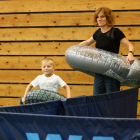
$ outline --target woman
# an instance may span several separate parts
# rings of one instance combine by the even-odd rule
[[[95,47],[104,50],[109,51],[115,53],[119,53],[120,42],[126,46],[127,48],[128,46],[128,55],[126,61],[130,63],[131,64],[133,63],[135,59],[133,55],[134,53],[134,46],[128,40],[120,29],[112,27],[114,26],[115,18],[113,13],[112,10],[106,7],[101,7],[95,11],[94,20],[94,21],[100,28],[95,32],[91,38],[80,43],[79,45],[83,45],[88,46],[95,42],[96,40],[96,44]],[[108,93],[121,90],[120,89],[120,82],[117,80],[107,76],[99,74],[96,73],[95,76],[94,84],[94,88],[93,95],[101,94],[104,93]]]

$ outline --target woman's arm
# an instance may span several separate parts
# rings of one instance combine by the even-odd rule
[[[123,38],[120,42],[126,46],[127,47],[129,51],[126,61],[128,62],[128,60],[130,64],[134,64],[133,63],[135,59],[133,55],[134,53],[134,47],[132,43],[126,38]]]
[[[92,37],[87,40],[83,41],[78,45],[83,45],[88,46],[95,42],[95,39],[94,41],[93,37]]]

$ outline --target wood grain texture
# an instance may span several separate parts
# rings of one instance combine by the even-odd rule
[[[39,75],[41,75],[42,74],[41,70],[0,70],[0,83],[29,83]],[[93,84],[94,77],[91,76],[79,71],[64,71],[60,70],[62,71],[54,71],[54,74],[59,75],[66,83],[71,84]]]
[[[120,0],[116,1],[112,0],[106,0],[106,2],[104,2],[104,0],[93,1],[87,0],[56,0],[38,0],[40,1],[34,0],[15,0],[12,0],[8,1],[0,1],[0,9],[1,13],[18,12],[39,12],[64,11],[88,11],[95,10],[100,7],[103,6],[109,7],[113,10],[135,10],[139,9],[140,1],[138,0],[133,0],[135,1],[129,0]]]
[[[42,74],[41,70],[0,70],[0,83],[29,83],[39,75]],[[84,73],[77,71],[56,71],[54,72],[57,76],[58,74],[66,83],[71,84],[92,84],[94,79],[95,78]]]
[[[1,57],[0,55],[0,63],[1,61],[0,69],[41,69],[41,64],[43,59],[45,58],[48,56],[3,56]],[[67,63],[65,59],[65,56],[52,56],[48,57],[49,58],[53,59],[55,67],[55,69],[72,69]]]
[[[0,107],[3,106],[9,106],[20,105],[20,98],[0,98]]]
[[[0,84],[0,94],[1,92],[0,96],[3,97],[21,97],[23,94],[24,96],[25,90],[28,84]],[[90,96],[88,95],[93,95],[93,85],[69,85],[69,86],[71,90],[71,96],[74,97],[83,95]],[[66,92],[64,88],[60,87],[59,88],[59,93],[65,95],[66,97]],[[32,88],[32,90],[35,89],[39,89],[39,87],[35,87],[37,88]]]
[[[140,101],[138,101],[137,106],[137,115],[140,115]]]
[[[0,94],[1,92],[0,96],[3,97],[21,97],[23,95],[28,84],[0,84]],[[89,96],[89,95],[93,95],[93,84],[88,85],[80,84],[78,85],[69,85],[71,90],[71,93],[72,97],[84,95]],[[59,88],[59,93],[60,93],[66,96],[66,92],[64,88],[60,87]],[[121,86],[120,90],[126,90],[131,88],[133,87]],[[138,100],[140,100],[140,89],[139,91]],[[31,88],[33,89],[37,89],[40,87],[35,87],[37,88]]]
[[[79,44],[76,42],[2,42],[4,43],[0,43],[0,55],[31,55],[29,56],[34,55],[64,55],[66,50],[71,46],[74,45]]]
[[[31,70],[29,69],[36,70],[41,70],[41,63],[43,59],[47,57],[47,58],[51,58],[54,62],[55,69],[57,70],[61,70],[63,73],[63,70],[73,70],[68,64],[65,59],[65,56],[0,56],[0,63],[1,61],[0,69],[13,69],[11,70],[18,69],[26,69],[27,71],[27,69]],[[140,60],[140,57],[135,57],[135,58]],[[127,52],[128,54],[128,51]]]
[[[31,55],[29,56],[40,55],[46,56],[53,55],[65,55],[66,50],[73,45],[77,45],[81,42],[80,41],[78,42],[4,42],[0,43],[0,53],[1,57],[3,55],[11,56],[12,55]],[[138,41],[132,41],[134,42],[130,42],[135,46],[135,55],[139,55],[140,53],[140,48],[139,50],[140,44],[140,42]],[[128,48],[122,44],[120,46],[120,53],[118,54],[124,55],[128,55]],[[95,45],[95,43],[94,43],[90,46],[94,47]]]
[[[85,26],[91,25],[95,25],[95,23],[93,21],[94,12],[74,12],[70,13],[40,13],[22,14],[4,14],[0,15],[0,27],[20,27],[40,26],[80,26],[87,25]],[[140,25],[140,11],[126,11],[120,12],[122,11],[116,12],[115,10],[114,14],[116,18],[115,21],[115,25]]]
[[[78,27],[80,28],[74,27],[66,27],[62,28],[58,27],[60,28],[3,28],[1,29],[0,27],[0,41],[25,41],[36,40],[40,41],[45,40],[52,40],[50,41],[57,40],[85,40],[91,37],[93,34],[99,27]],[[140,40],[140,27],[119,27],[119,29],[123,31],[126,36],[129,40]]]

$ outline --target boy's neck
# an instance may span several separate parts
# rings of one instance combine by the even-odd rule
[[[53,73],[49,75],[47,75],[43,74],[47,77],[50,77],[54,74]]]

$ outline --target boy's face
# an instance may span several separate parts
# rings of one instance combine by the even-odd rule
[[[42,71],[45,75],[47,77],[51,77],[53,74],[54,68],[53,64],[52,64],[48,62],[43,62],[42,65]]]

